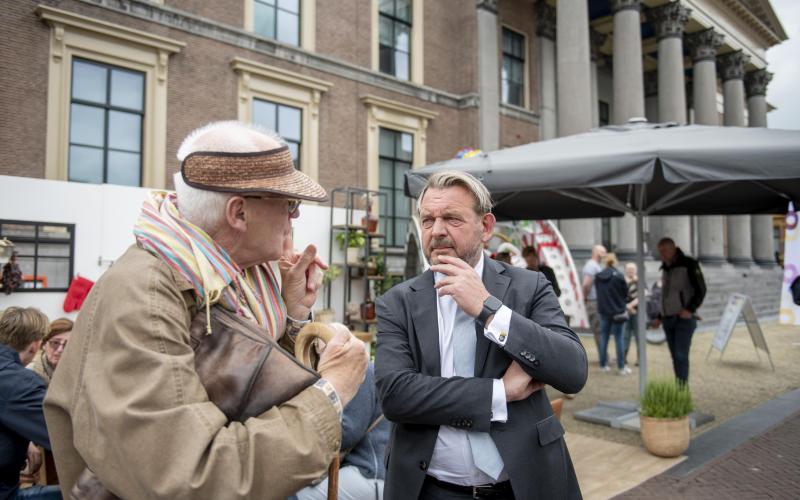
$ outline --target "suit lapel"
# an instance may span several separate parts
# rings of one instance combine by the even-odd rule
[[[419,277],[410,287],[414,292],[410,300],[413,309],[412,318],[422,358],[423,373],[433,376],[441,376],[441,365],[438,324],[437,298],[432,271],[428,270]]]
[[[507,289],[510,283],[510,277],[506,276],[504,267],[492,259],[484,255],[483,283],[489,293],[495,297],[503,301]],[[476,322],[476,342],[475,365],[475,376],[479,377],[483,372],[492,342],[486,338],[483,332],[483,328]]]

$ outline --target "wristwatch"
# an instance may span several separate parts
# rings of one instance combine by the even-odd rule
[[[477,322],[485,328],[485,324],[489,317],[497,313],[497,312],[503,305],[502,301],[491,295],[484,301],[482,310],[476,319]]]

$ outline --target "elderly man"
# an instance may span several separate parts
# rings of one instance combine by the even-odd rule
[[[264,333],[290,346],[301,325],[307,321],[316,297],[319,260],[312,245],[299,255],[289,251],[293,219],[298,218],[300,200],[325,200],[326,192],[315,182],[295,169],[287,146],[276,134],[236,122],[217,122],[191,133],[180,147],[181,172],[175,176],[176,194],[156,193],[145,203],[134,230],[136,241],[97,282],[86,301],[48,393],[45,409],[62,489],[66,496],[85,467],[93,471],[106,488],[123,499],[148,498],[265,499],[284,498],[322,475],[341,444],[341,409],[354,395],[365,374],[366,360],[363,344],[343,331],[329,343],[318,364],[322,379],[283,404],[242,422],[228,421],[222,411],[210,401],[196,371],[189,327],[196,314],[205,315],[210,304],[217,304],[258,325]],[[280,259],[280,276],[266,263]]]
[[[385,494],[386,500],[485,498],[501,499],[580,498],[580,492],[558,419],[553,415],[543,383],[569,394],[579,392],[587,380],[587,355],[576,334],[570,330],[551,286],[545,276],[485,258],[481,244],[490,239],[495,224],[489,192],[477,179],[465,173],[443,172],[431,176],[418,201],[424,253],[432,265],[428,272],[393,288],[377,301],[378,319],[376,378],[385,416],[395,424],[389,447]]]
[[[595,343],[599,353],[601,344],[600,337],[600,318],[598,313],[597,296],[596,288],[594,283],[595,275],[603,270],[603,262],[607,253],[607,249],[602,245],[595,245],[592,249],[592,253],[591,257],[585,264],[582,270],[582,290],[590,328],[594,336]]]

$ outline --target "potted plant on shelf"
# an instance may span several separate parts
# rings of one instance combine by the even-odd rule
[[[346,249],[346,261],[348,265],[360,264],[361,250],[366,244],[366,234],[361,230],[354,230],[356,231],[342,232],[338,233],[335,237],[340,249],[344,252]]]
[[[648,381],[641,402],[640,414],[641,436],[646,449],[652,454],[662,457],[675,457],[680,455],[689,447],[690,435],[689,415],[693,409],[693,405],[688,385],[674,378],[661,378]]]
[[[373,202],[377,195],[369,194],[366,202],[368,210],[367,209],[367,214],[362,217],[361,221],[361,225],[365,227],[368,233],[372,234],[377,233],[379,219],[378,215],[374,209]]]
[[[327,304],[328,302],[327,298],[330,293],[330,284],[338,278],[342,271],[340,267],[332,264],[323,273],[322,279],[323,293],[323,304]],[[335,310],[331,308],[325,308],[315,312],[315,320],[324,323],[331,323],[335,321]]]

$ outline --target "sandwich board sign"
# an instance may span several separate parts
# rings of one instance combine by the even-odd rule
[[[742,294],[734,293],[730,297],[723,313],[706,357],[706,361],[714,348],[720,352],[720,359],[728,343],[740,316],[743,316],[746,325],[752,340],[760,363],[760,356],[757,350],[761,349],[766,353],[774,372],[774,367],[767,344],[750,299],[748,296]]]

